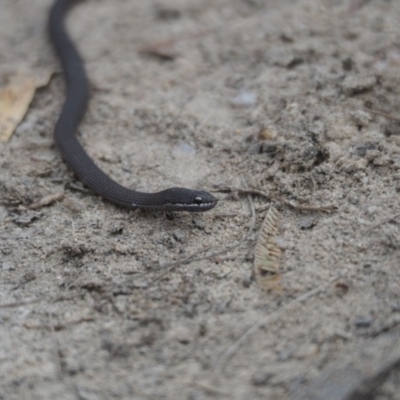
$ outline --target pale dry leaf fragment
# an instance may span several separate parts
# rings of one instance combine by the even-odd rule
[[[20,123],[24,117],[34,96],[36,89],[47,85],[51,78],[53,72],[47,71],[38,75],[36,75],[19,71],[9,77],[8,85],[0,90],[0,142],[6,142],[10,139],[16,128]]]
[[[280,278],[278,271],[279,264],[282,253],[276,242],[276,236],[278,232],[278,224],[281,218],[281,214],[277,211],[275,207],[271,206],[263,222],[255,249],[255,257],[254,261],[255,273],[258,280],[263,287],[273,289],[278,289]]]
[[[5,142],[9,140],[18,125],[22,120],[33,98],[36,87],[36,78],[20,72],[11,77],[7,86],[0,90],[0,141]]]

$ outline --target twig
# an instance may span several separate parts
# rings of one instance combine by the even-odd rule
[[[400,213],[398,213],[379,222],[375,224],[368,228],[368,232],[375,229],[376,228],[389,222],[393,221],[399,217],[400,217]]]
[[[89,190],[85,188],[80,185],[74,183],[70,183],[68,186],[68,188],[79,192],[86,193],[90,193],[90,190]]]
[[[138,49],[139,54],[150,55],[158,58],[162,60],[170,61],[175,59],[178,54],[176,50],[176,44],[179,42],[196,40],[213,32],[210,28],[196,33],[192,34],[181,35],[180,37],[172,38],[153,43],[143,46]]]
[[[23,306],[32,304],[37,303],[45,299],[34,299],[29,301],[11,302],[13,303],[0,304],[0,308],[15,308]]]
[[[38,209],[54,203],[54,202],[63,200],[65,196],[65,194],[61,192],[57,193],[55,193],[44,197],[38,201],[29,205],[28,208],[31,209]]]
[[[228,348],[219,358],[216,362],[214,366],[214,371],[218,371],[237,351],[244,343],[246,339],[261,328],[268,323],[271,323],[271,320],[275,317],[279,317],[284,312],[288,310],[294,306],[307,300],[320,292],[325,288],[343,276],[340,274],[331,279],[327,282],[293,300],[270,314],[260,321],[255,324],[242,334],[236,342],[228,347]]]
[[[296,204],[284,198],[279,198],[271,196],[264,192],[254,189],[250,189],[236,188],[224,187],[226,188],[221,188],[217,190],[217,192],[228,193],[237,192],[238,194],[247,195],[249,194],[259,196],[265,198],[270,201],[279,201],[292,208],[303,211],[311,211],[330,212],[335,211],[338,207],[334,205],[322,206],[314,206],[302,205]]]
[[[81,323],[87,322],[91,322],[95,321],[95,318],[91,317],[83,317],[77,320],[69,321],[68,321],[64,323],[57,323],[49,325],[31,325],[27,323],[23,324],[25,328],[30,329],[45,329],[56,332],[59,331],[66,329],[70,326],[77,325]]]
[[[211,394],[215,394],[225,396],[230,396],[230,394],[226,392],[219,390],[221,389],[214,388],[203,383],[197,382],[193,382],[193,386],[194,385],[202,389]]]
[[[239,214],[235,213],[230,213],[225,214],[214,214],[214,218],[219,219],[230,218],[235,217]],[[221,201],[220,199],[219,201]]]
[[[60,296],[56,298],[39,298],[31,300],[22,301],[3,304],[0,304],[0,308],[15,308],[28,305],[34,304],[43,301],[47,300],[50,304],[61,301],[66,301],[74,299],[77,297],[81,296],[81,294],[74,294],[76,295],[66,296]]]
[[[396,117],[390,114],[379,111],[376,111],[368,108],[364,108],[364,112],[365,111],[369,113],[374,114],[385,117],[385,118],[390,119],[395,121],[400,122],[400,118],[398,117]]]

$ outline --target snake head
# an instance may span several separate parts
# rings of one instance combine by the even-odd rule
[[[200,191],[192,190],[184,188],[178,188],[170,188],[158,193],[160,196],[162,193],[163,201],[163,207],[165,210],[176,211],[203,212],[211,209],[216,206],[218,200],[214,196],[209,193],[205,191]]]

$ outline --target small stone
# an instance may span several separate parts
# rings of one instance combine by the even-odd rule
[[[173,232],[173,237],[174,237],[176,241],[180,242],[184,242],[186,235],[184,231],[180,229],[178,229]]]
[[[206,225],[206,224],[203,220],[199,219],[195,219],[194,221],[193,219],[193,222],[197,228],[201,229],[201,230],[205,229]]]
[[[309,127],[309,132],[315,135],[316,135],[320,136],[324,134],[326,129],[325,124],[320,120],[315,120]]]
[[[359,155],[357,156],[364,157],[367,153],[367,151],[375,150],[376,148],[376,146],[374,144],[370,143],[366,143],[358,145],[354,148],[354,154]]]
[[[65,371],[71,376],[77,375],[79,372],[83,372],[84,371],[84,367],[79,363],[79,361],[71,357],[71,358],[68,359],[68,362],[66,362]]]
[[[23,284],[36,280],[36,276],[33,272],[29,272],[22,276],[22,278],[20,280],[19,284]]]
[[[249,108],[255,106],[255,105],[257,101],[257,97],[256,93],[248,91],[242,91],[230,100],[231,105],[235,107]]]
[[[167,21],[179,19],[181,16],[181,12],[177,9],[173,8],[165,7],[159,5],[156,9],[156,17],[160,20]]]
[[[262,143],[261,150],[262,153],[266,154],[271,157],[275,155],[276,154],[278,150],[278,144],[277,146],[276,142],[270,141],[266,141]]]
[[[122,233],[125,226],[124,225],[121,221],[120,221],[113,223],[109,226],[108,231],[111,235],[117,235]]]
[[[314,217],[305,217],[301,219],[298,224],[298,227],[303,230],[307,229],[311,229],[313,227],[317,224],[317,219]]]
[[[8,261],[4,261],[3,263],[2,261],[1,268],[4,272],[5,271],[15,270],[15,268],[14,264]]]
[[[301,360],[306,359],[312,357],[317,354],[319,350],[319,346],[313,343],[308,343],[310,344],[303,344],[296,352],[296,358]]]
[[[354,322],[355,327],[358,328],[367,328],[371,326],[374,321],[374,319],[370,317],[358,317]]]
[[[381,153],[379,150],[374,149],[372,150],[367,150],[365,157],[366,160],[370,162],[373,161],[379,157],[380,157]]]
[[[249,154],[251,155],[260,154],[262,152],[261,149],[261,144],[258,142],[252,144],[251,145],[248,150]]]
[[[341,296],[343,296],[347,294],[349,290],[349,285],[345,282],[343,281],[339,282],[341,281],[337,282],[336,281],[335,287],[335,291],[336,295]]]
[[[170,339],[175,340],[180,343],[184,345],[191,343],[194,339],[196,335],[196,332],[189,327],[189,326],[181,324],[182,325],[177,325],[175,326],[169,331],[168,336]]]
[[[360,75],[356,76],[350,76],[346,77],[342,84],[342,88],[345,93],[350,96],[362,93],[372,89],[376,83],[376,77],[372,75]]]
[[[124,244],[120,243],[115,243],[114,248],[113,246],[114,251],[120,254],[127,255],[125,254],[129,254],[130,249],[129,245]]]
[[[173,148],[173,154],[177,156],[186,155],[192,155],[196,154],[196,149],[188,143],[181,141],[180,143]]]
[[[241,274],[241,282],[243,286],[243,287],[248,288],[251,286],[252,282],[253,275],[251,271],[246,271]]]
[[[31,223],[40,218],[41,214],[37,213],[31,213],[33,214],[28,214],[17,216],[13,219],[13,222],[18,225],[23,226],[29,226]]]
[[[293,355],[296,349],[296,347],[292,345],[291,345],[289,346],[288,346],[278,352],[277,359],[278,362],[284,362],[290,359]]]
[[[376,206],[371,205],[366,208],[366,211],[369,215],[374,216],[378,211],[380,209]],[[371,267],[370,264],[369,267]]]
[[[77,213],[83,211],[84,207],[81,203],[69,197],[66,197],[63,202],[63,205],[71,211],[75,213]]]
[[[351,118],[358,126],[362,127],[366,127],[368,126],[372,119],[370,114],[366,112],[361,110],[358,110],[351,113]]]
[[[255,386],[265,386],[273,376],[273,374],[272,373],[262,372],[257,372],[251,379],[251,383]]]
[[[204,399],[204,397],[203,393],[199,390],[191,390],[188,395],[187,398],[187,400],[200,400]]]
[[[384,128],[384,134],[387,136],[393,136],[400,135],[400,125],[399,121],[389,121]]]
[[[355,196],[357,195],[350,194],[348,198],[349,202],[354,205],[358,204],[359,202],[359,197]]]
[[[265,61],[270,65],[286,68],[292,68],[304,61],[300,58],[295,56],[291,50],[284,48],[275,46],[268,50],[265,56]]]
[[[351,71],[353,68],[354,63],[352,59],[350,57],[346,57],[342,62],[342,66],[343,70],[347,71]]]
[[[391,308],[392,312],[400,312],[400,301],[396,301],[398,302],[394,302],[391,304]]]
[[[131,287],[135,289],[147,289],[149,286],[148,281],[143,279],[137,278],[139,279],[135,279],[130,286]]]
[[[81,257],[89,251],[85,245],[83,244],[71,243],[73,244],[64,244],[63,243],[62,248],[65,254],[71,257]]]

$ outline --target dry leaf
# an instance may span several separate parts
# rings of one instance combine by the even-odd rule
[[[278,230],[278,224],[281,217],[280,213],[272,206],[271,206],[263,222],[255,249],[255,261],[254,263],[256,276],[259,281],[264,287],[269,288],[276,289],[277,285],[280,280],[280,275],[277,274],[280,260],[282,254],[281,249],[277,246],[275,237],[276,237]]]
[[[7,86],[0,90],[0,141],[7,142],[10,138],[21,121],[24,117],[34,96],[36,89],[47,85],[53,73],[48,72],[42,76],[36,76],[22,72],[18,72],[9,78],[9,82]]]

